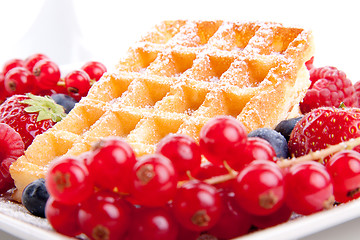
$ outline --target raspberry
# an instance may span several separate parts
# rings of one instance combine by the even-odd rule
[[[314,67],[309,70],[310,72],[310,79],[313,85],[317,80],[321,79],[325,78],[323,79],[335,80],[339,78],[341,79],[345,79],[346,78],[346,74],[342,71],[337,69],[336,67],[330,66],[323,66],[325,67],[314,68]]]
[[[360,81],[357,81],[354,85],[355,92],[354,96],[355,95],[357,107],[360,107]]]
[[[306,68],[310,71],[310,70],[314,68],[314,63],[313,65],[314,61],[314,57],[314,56],[310,58],[312,59],[310,59],[306,62],[305,63]]]
[[[13,129],[8,125],[0,122],[0,194],[5,192],[14,186],[14,182],[10,175],[9,170],[10,165],[19,157],[24,154],[25,147],[20,135]]]
[[[328,106],[327,107],[335,106],[333,107],[339,107],[342,102],[349,107],[358,106],[357,99],[355,95],[355,89],[350,80],[346,76],[344,72],[333,67],[327,67],[318,68],[314,68],[310,70],[310,79],[312,83],[303,100],[300,104],[301,112],[305,114],[315,108]]]

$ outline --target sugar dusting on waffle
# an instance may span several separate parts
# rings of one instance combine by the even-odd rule
[[[153,152],[158,141],[169,133],[182,133],[198,139],[200,129],[210,118],[220,115],[231,115],[241,121],[249,131],[262,127],[274,127],[279,121],[297,113],[297,107],[310,84],[308,73],[304,64],[312,56],[313,46],[311,32],[300,28],[286,27],[278,23],[262,22],[185,21],[166,21],[156,26],[129,50],[127,56],[119,62],[114,72],[105,74],[90,90],[88,96],[82,99],[68,115],[65,119],[43,134],[38,136],[27,150],[11,167],[10,171],[17,188],[14,198],[18,201],[23,188],[32,181],[44,176],[48,165],[53,159],[64,154],[77,155],[89,150],[93,143],[104,137],[112,135],[120,136],[130,143],[138,156]]]

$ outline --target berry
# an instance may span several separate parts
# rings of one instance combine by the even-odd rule
[[[81,230],[91,239],[98,240],[111,240],[122,239],[129,226],[131,210],[129,203],[122,199],[115,193],[108,191],[101,191],[94,194],[84,202],[81,204],[78,215],[78,220]]]
[[[35,64],[41,60],[48,59],[50,59],[45,55],[40,53],[36,53],[28,57],[24,60],[24,67],[28,69],[29,71],[33,73],[33,71]]]
[[[65,204],[76,204],[81,202],[88,198],[92,194],[94,189],[94,185],[92,177],[83,163],[73,157],[63,157],[53,162],[48,170],[46,177],[46,187],[50,195],[59,201]]]
[[[45,179],[41,178],[36,180],[32,182],[28,185],[25,188],[22,194],[22,200],[21,198],[22,203],[29,212],[34,215],[40,217],[45,218],[45,209],[46,203],[49,197],[49,195],[45,186]]]
[[[176,240],[177,238],[179,228],[177,223],[174,219],[172,215],[167,208],[151,208],[141,207],[136,210],[132,217],[132,220],[127,237],[128,240],[148,239],[161,240]]]
[[[334,187],[334,192],[335,200],[341,203],[347,202],[353,199],[360,197],[360,153],[352,150],[344,150],[333,155],[327,163],[326,168],[330,175],[333,181]]]
[[[232,117],[224,116],[220,116],[212,119],[207,122],[202,128],[200,132],[200,147],[203,154],[209,161],[216,165],[222,165],[224,161],[229,163],[238,161],[238,157],[244,149],[246,145],[247,137],[246,131],[244,126],[239,121]]]
[[[357,101],[357,106],[355,103],[356,107],[360,107],[360,81],[357,81],[354,85],[355,92],[354,94]]]
[[[283,120],[276,126],[274,130],[278,132],[284,136],[287,142],[288,140],[289,142],[290,135],[297,122],[301,120],[303,116],[298,117],[289,119]]]
[[[65,86],[69,94],[78,101],[82,98],[80,97],[86,96],[91,86],[90,82],[90,78],[88,74],[82,70],[76,70],[67,74],[64,79],[65,82]]]
[[[5,88],[5,77],[3,73],[0,73],[0,104],[2,104],[6,99],[9,95],[9,94]]]
[[[14,186],[14,182],[10,175],[9,170],[10,166],[16,159],[24,154],[25,147],[20,135],[16,131],[6,124],[0,122],[0,194],[5,192]]]
[[[51,196],[50,196],[46,203],[45,210],[45,214],[46,218],[54,229],[59,233],[63,234],[67,236],[74,237],[82,232],[81,231],[78,221],[78,217],[79,205],[75,204],[76,205],[68,205],[61,202],[57,201]]]
[[[263,160],[256,160],[243,169],[238,175],[233,185],[234,193],[239,205],[250,214],[263,216],[273,213],[279,209],[284,202],[285,194],[285,184],[283,175],[281,170],[274,162]]]
[[[229,162],[230,167],[238,171],[242,170],[243,168],[255,160],[262,160],[275,161],[276,159],[276,154],[273,148],[269,142],[264,139],[257,137],[248,137],[248,138],[245,149],[244,150],[236,162]]]
[[[248,134],[248,137],[258,137],[264,139],[269,142],[275,151],[278,158],[287,158],[288,156],[288,149],[287,142],[284,136],[281,135],[281,134],[274,130],[269,128],[259,128],[255,130],[254,130]]]
[[[0,122],[7,124],[20,134],[24,143],[26,149],[31,144],[35,136],[44,132],[53,126],[55,123],[60,121],[66,115],[62,106],[56,104],[53,100],[48,97],[42,97],[28,94],[26,95],[15,95],[7,99],[0,107]]]
[[[310,161],[297,164],[291,167],[285,177],[285,182],[287,196],[286,197],[286,204],[291,210],[299,214],[308,215],[322,210],[332,208],[334,201],[333,190],[333,186],[331,178],[325,167],[321,163]]]
[[[251,220],[252,224],[258,228],[263,229],[277,225],[281,223],[283,223],[289,220],[292,214],[292,211],[285,205],[287,204],[283,204],[278,210],[273,213],[268,215],[262,216],[251,215]]]
[[[332,107],[339,107],[342,102],[348,107],[357,106],[357,100],[355,94],[355,89],[351,81],[347,78],[345,73],[335,68],[324,67],[319,69],[314,69],[310,76],[311,76],[312,84],[308,90],[303,100],[300,104],[300,108],[302,113],[304,114],[311,111],[313,109],[320,107]]]
[[[209,229],[213,227],[217,222],[220,218],[222,211],[221,212],[222,203],[221,198],[215,187],[205,183],[194,180],[190,180],[182,185],[178,190],[173,200],[172,207],[175,216],[178,222],[184,227],[190,230],[197,231],[204,231]]]
[[[14,68],[17,67],[24,67],[24,63],[23,60],[19,59],[10,59],[12,60],[8,60],[3,66],[3,67],[2,71],[5,76],[8,72],[9,71]]]
[[[0,161],[2,161],[8,158],[14,159],[18,158],[24,154],[24,144],[22,140],[21,141],[21,136],[12,128],[8,125],[4,123],[0,123]]]
[[[200,167],[194,178],[202,181],[208,179],[212,177],[224,175],[229,173],[229,171],[223,166],[225,165],[215,165],[209,162],[204,162]],[[229,189],[231,186],[233,180],[232,179],[227,181],[218,183],[213,185],[214,186],[219,189]]]
[[[177,240],[184,240],[182,239],[190,240],[200,240],[201,238],[200,239],[201,232],[189,230],[190,229],[185,228],[180,224],[178,224],[179,231],[178,232]],[[210,238],[209,240],[211,240]]]
[[[297,157],[307,154],[311,151],[315,151],[326,148],[328,146],[337,144],[341,142],[349,140],[353,138],[360,137],[360,109],[354,108],[342,108],[342,109],[327,107],[315,109],[303,117],[296,125],[290,136],[288,145],[290,154]]]
[[[322,79],[329,79],[333,80],[340,79],[345,79],[346,77],[346,76],[345,72],[342,71],[337,69],[336,67],[330,66],[325,66],[323,67],[315,68],[311,68],[309,74],[310,72],[310,79],[312,83],[311,87],[317,80]]]
[[[131,181],[131,173],[134,166],[136,162],[135,155],[131,147],[123,140],[119,137],[108,137],[103,139],[98,142],[93,151],[92,156],[86,159],[86,164],[89,170],[90,174],[94,177],[95,185],[101,188],[112,190],[116,189],[118,192],[125,193],[129,193],[130,189]]]
[[[0,193],[5,193],[5,192],[13,187],[14,187],[14,182],[10,174],[9,169],[11,165],[16,159],[9,158],[5,158],[1,163],[0,168]]]
[[[0,72],[0,104],[4,102],[9,95],[5,88],[5,82],[4,84],[5,78],[4,73]]]
[[[60,79],[60,71],[58,65],[52,61],[51,61],[47,59],[44,59],[39,61],[34,65],[33,69],[33,73],[36,79],[37,85],[42,89],[52,89],[56,87]]]
[[[305,63],[307,69],[310,70],[313,68],[314,68],[314,63],[313,65],[314,61],[314,56],[312,57],[307,61]]]
[[[225,191],[221,191],[220,194],[222,198],[222,214],[215,226],[208,231],[211,234],[215,236],[219,239],[231,239],[245,234],[249,232],[251,225],[250,216],[238,206],[236,199],[234,197],[234,193]]]
[[[12,69],[5,75],[4,84],[5,88],[9,96],[10,95],[19,94],[23,94],[28,93],[32,91],[35,84],[35,79],[32,73],[27,70],[26,68],[22,67],[16,67]]]
[[[101,77],[107,70],[104,64],[95,61],[91,61],[86,63],[80,68],[84,71],[89,75],[90,79],[94,81],[98,81]]]
[[[160,141],[157,146],[156,152],[161,154],[171,160],[178,174],[179,180],[184,180],[189,178],[187,174],[188,170],[192,175],[195,175],[199,168],[201,163],[201,155],[200,148],[193,138],[185,135],[181,135],[169,134]]]
[[[68,114],[74,107],[77,102],[75,99],[68,95],[61,93],[54,93],[56,94],[52,94],[51,97],[56,103],[64,107],[65,113]]]
[[[131,175],[132,183],[131,194],[133,198],[143,206],[163,206],[170,200],[174,197],[177,187],[177,176],[173,165],[171,161],[165,157],[159,154],[153,154],[151,155],[146,155],[138,159],[132,171],[132,177]]]

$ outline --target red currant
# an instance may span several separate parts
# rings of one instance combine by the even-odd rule
[[[291,210],[299,214],[308,215],[332,207],[334,202],[333,190],[333,186],[331,178],[325,167],[317,162],[312,161],[308,162],[300,163],[291,167],[286,175],[285,182],[287,196],[286,197],[286,203]]]
[[[265,160],[274,161],[276,158],[276,153],[275,151],[269,142],[261,138],[257,137],[249,137],[247,141],[246,146],[244,150],[241,154],[237,156],[237,160],[235,163],[234,161],[228,162],[228,163],[232,169],[239,171],[244,167],[250,163],[255,160]]]
[[[166,240],[176,240],[178,233],[178,225],[174,218],[167,208],[151,208],[141,207],[137,209],[132,217],[132,221],[127,238],[129,240],[147,239]]]
[[[284,178],[281,169],[273,162],[265,160],[255,160],[241,171],[236,178],[233,187],[237,201],[242,208],[251,214],[263,216],[264,215],[268,215],[278,210],[284,202],[285,195]]]
[[[82,70],[76,70],[67,74],[64,79],[65,83],[65,86],[69,94],[73,97],[78,101],[79,101],[81,97],[86,96],[90,88],[91,87],[90,78],[88,74]]]
[[[209,162],[206,162],[202,164],[201,165],[198,172],[193,176],[197,179],[202,181],[217,176],[225,175],[229,173],[229,171],[223,166],[225,165],[215,165]],[[219,189],[227,189],[231,188],[233,180],[230,180],[218,183],[212,185]]]
[[[13,68],[6,74],[4,82],[5,88],[7,92],[9,95],[20,94],[24,94],[32,91],[34,86],[35,80],[33,74],[23,67],[17,67]]]
[[[326,168],[330,175],[333,181],[334,187],[334,192],[335,200],[342,203],[347,202],[353,199],[360,197],[360,155],[357,151],[351,150],[344,150],[333,155],[327,163]]]
[[[121,198],[113,192],[100,190],[91,196],[81,204],[78,215],[78,221],[81,229],[90,239],[101,240],[113,240],[122,239],[130,224],[131,208],[128,202]]]
[[[277,225],[281,223],[283,223],[289,220],[292,214],[292,211],[285,205],[287,204],[283,204],[278,210],[273,213],[270,214],[265,216],[261,216],[251,215],[251,220],[252,224],[258,228],[263,229]]]
[[[129,144],[128,144],[123,140],[119,137],[108,137],[101,140],[96,146],[93,152],[92,156],[88,157],[85,162],[89,169],[90,173],[94,178],[95,183],[98,187],[113,190],[116,188],[116,191],[123,193],[129,193],[130,189],[131,181],[128,180],[131,179],[131,172],[133,168],[136,161],[134,152],[133,151]]]
[[[224,161],[231,162],[236,162],[237,160],[236,156],[240,155],[240,154],[244,149],[246,145],[247,138],[247,134],[244,126],[238,121],[235,118],[226,116],[220,116],[212,119],[207,122],[203,127],[200,132],[200,147],[203,154],[209,161],[216,165],[222,165]]]
[[[107,69],[104,64],[101,63],[96,61],[90,61],[83,65],[81,69],[85,71],[89,76],[91,80],[98,81],[101,77],[107,70]]]
[[[6,77],[7,72],[16,67],[24,67],[24,61],[20,59],[12,59],[10,60],[9,60],[4,64],[3,69],[3,73]]]
[[[172,161],[176,170],[178,174],[179,180],[183,180],[188,179],[187,171],[189,171],[192,175],[196,174],[200,166],[201,162],[201,155],[200,148],[193,138],[185,135],[173,134],[169,134],[160,141],[157,146],[156,152],[161,154],[165,156]]]
[[[45,210],[45,215],[47,219],[55,231],[68,236],[73,237],[80,234],[81,232],[77,217],[79,209],[79,205],[67,205],[55,200],[54,198],[50,196],[46,203]]]
[[[50,167],[47,173],[46,180],[46,186],[49,193],[52,196],[58,201],[62,202],[66,204],[75,204],[81,202],[90,196],[93,192],[94,187],[93,180],[84,164],[80,161],[72,157],[64,157],[54,162]]]
[[[6,99],[9,95],[5,88],[5,77],[3,73],[1,71],[0,74],[0,104],[6,100]]]
[[[159,154],[154,154],[150,155],[146,155],[138,159],[138,160],[133,169],[132,174],[132,183],[131,194],[133,198],[142,205],[147,206],[163,206],[170,200],[174,197],[177,187],[177,176],[173,165],[171,161],[165,157]]]
[[[222,211],[222,203],[221,198],[215,187],[206,183],[195,180],[190,180],[182,185],[178,190],[173,200],[172,206],[174,214],[178,222],[188,229],[195,231],[203,231],[208,230],[216,224],[220,218]]]
[[[200,236],[201,234],[201,232],[189,230],[190,229],[185,228],[180,224],[178,224],[178,228],[179,228],[177,240],[184,240],[182,239],[191,240],[201,240]]]
[[[37,84],[41,89],[52,89],[56,87],[58,82],[60,79],[60,70],[57,64],[47,59],[44,59],[39,61],[34,65],[33,69],[33,73],[36,78]]]
[[[28,69],[31,72],[33,72],[33,69],[36,63],[40,61],[40,60],[49,59],[46,55],[39,53],[35,53],[37,54],[34,54],[28,57],[24,60],[24,67]]]
[[[222,214],[219,220],[215,226],[208,231],[211,234],[215,236],[219,239],[231,239],[245,234],[249,232],[251,225],[250,216],[239,207],[234,197],[234,193],[225,191],[221,191],[220,194],[222,198],[223,207]]]

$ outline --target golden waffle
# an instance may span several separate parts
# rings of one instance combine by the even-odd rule
[[[93,142],[110,135],[116,135],[125,138],[132,146],[138,156],[153,152],[156,144],[161,138],[170,133],[188,134],[198,140],[199,132],[204,123],[213,117],[220,115],[232,115],[243,123],[248,131],[261,127],[274,127],[279,121],[284,119],[297,110],[298,105],[310,83],[308,74],[304,64],[312,55],[312,34],[304,29],[286,27],[276,23],[205,21],[166,21],[157,26],[140,40],[136,45],[129,49],[127,57],[120,61],[114,73],[106,73],[91,89],[88,95],[79,102],[67,117],[43,134],[38,136],[27,150],[11,167],[11,173],[18,191],[14,196],[16,200],[20,200],[19,196],[26,185],[37,178],[43,177],[49,163],[55,158],[64,154],[77,155],[90,149]]]

